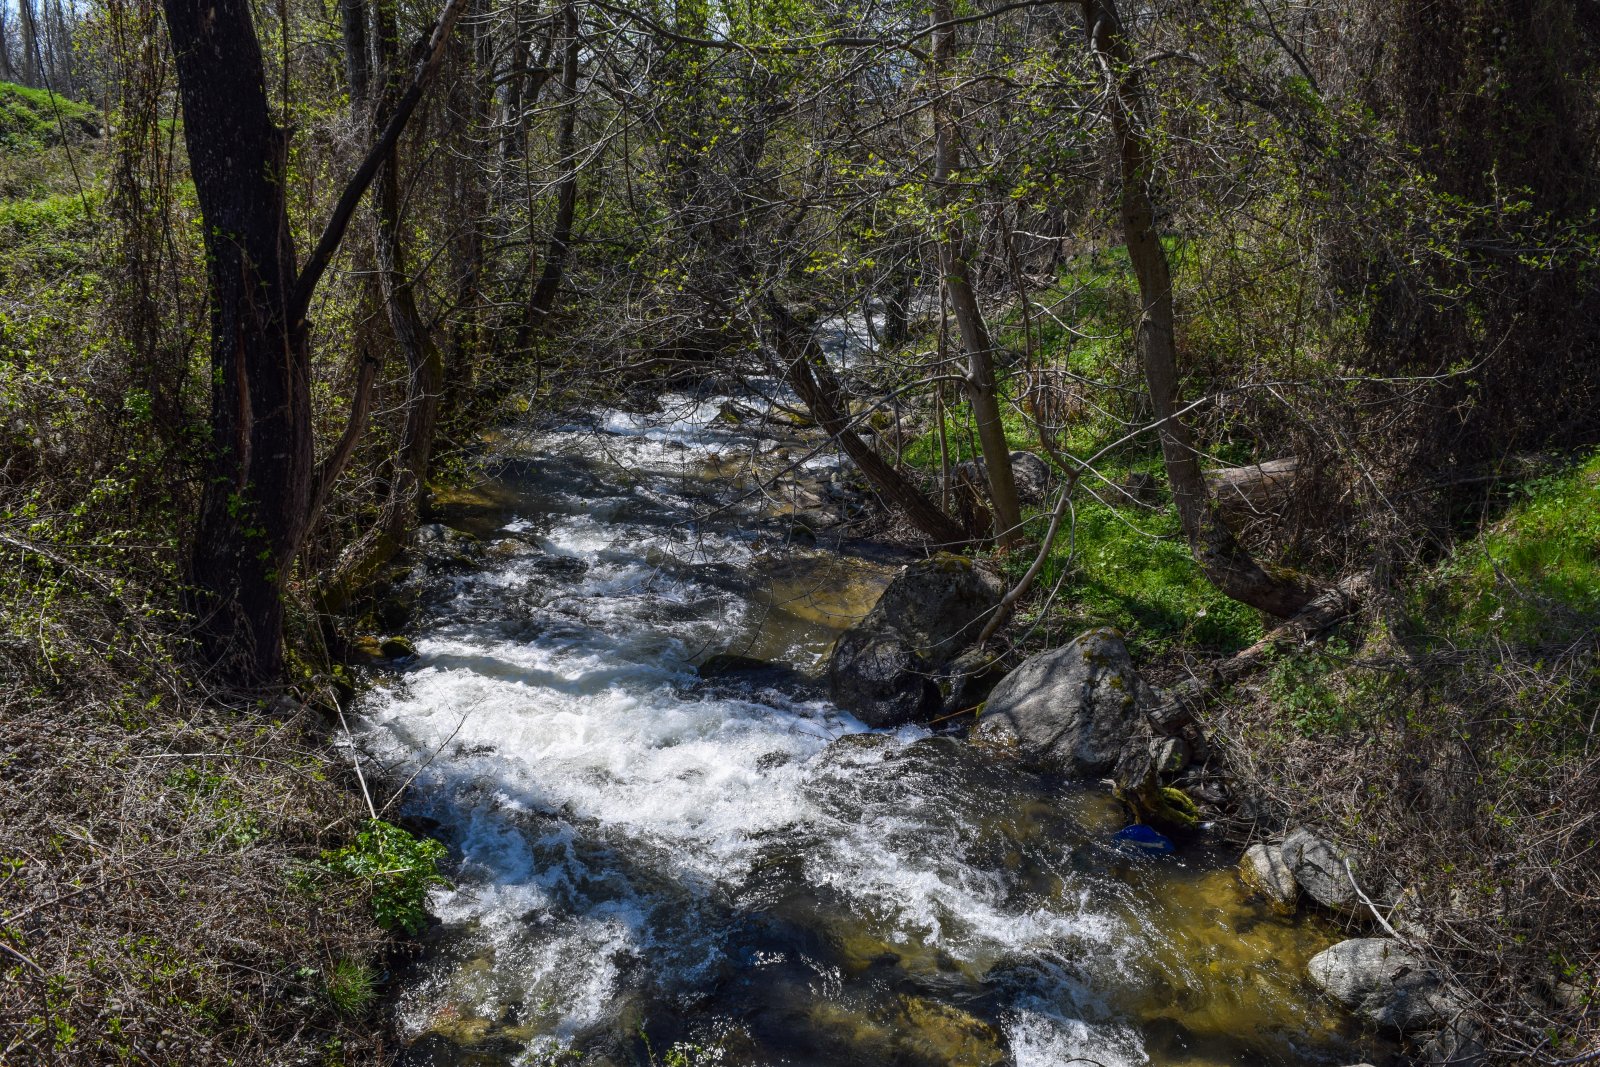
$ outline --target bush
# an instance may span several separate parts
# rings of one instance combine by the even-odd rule
[[[432,887],[449,884],[437,871],[448,850],[437,841],[417,837],[402,828],[381,820],[368,821],[353,842],[338,850],[324,852],[320,863],[313,867],[309,882],[314,883],[325,877],[341,881],[370,893],[372,912],[377,923],[386,930],[400,929],[413,936],[427,926],[426,895]]]

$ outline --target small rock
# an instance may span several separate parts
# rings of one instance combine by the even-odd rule
[[[418,526],[412,533],[413,544],[422,545],[441,543],[449,540],[450,530],[441,523],[430,523]]]
[[[1360,906],[1345,865],[1345,854],[1323,839],[1303,828],[1296,828],[1286,835],[1281,846],[1282,859],[1298,884],[1314,900],[1325,907],[1342,912],[1353,912]]]
[[[1364,1019],[1408,1034],[1439,1026],[1455,1013],[1452,999],[1443,991],[1440,977],[1418,957],[1395,940],[1382,938],[1361,938],[1342,941],[1312,958],[1307,967],[1311,981],[1335,1000]]]
[[[981,648],[969,650],[956,657],[942,672],[941,687],[946,691],[941,712],[948,715],[974,708],[986,700],[1005,673],[1003,665],[990,651]]]
[[[977,729],[984,741],[1014,745],[1024,761],[1046,769],[1077,776],[1101,776],[1112,769],[1130,739],[1146,745],[1149,730],[1144,713],[1154,696],[1134,668],[1121,636],[1111,629],[1098,629],[1082,635],[1064,647],[1033,656],[1007,675],[991,693]]]
[[[1239,865],[1241,875],[1246,884],[1266,897],[1276,909],[1287,912],[1293,910],[1299,898],[1300,887],[1284,859],[1280,845],[1257,843],[1247,849]]]
[[[1152,755],[1159,774],[1166,776],[1176,775],[1187,767],[1190,759],[1189,747],[1181,737],[1164,737],[1153,740]]]
[[[1481,1067],[1488,1062],[1487,1051],[1478,1036],[1477,1028],[1469,1021],[1458,1014],[1449,1018],[1441,1029],[1421,1044],[1417,1056],[1417,1061],[1430,1067]]]

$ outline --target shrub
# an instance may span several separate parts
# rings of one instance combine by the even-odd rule
[[[426,895],[433,886],[449,884],[438,872],[438,865],[448,853],[438,841],[417,837],[400,827],[381,820],[369,820],[353,841],[339,850],[323,852],[321,862],[311,869],[310,883],[327,877],[369,891],[374,918],[383,929],[399,929],[413,936],[427,926]]]

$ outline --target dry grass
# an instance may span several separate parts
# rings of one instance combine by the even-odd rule
[[[1409,892],[1389,919],[1454,976],[1497,1063],[1572,1064],[1600,1059],[1600,737],[1595,730],[1595,679],[1600,676],[1600,639],[1592,632],[1557,648],[1515,648],[1501,644],[1470,650],[1411,652],[1373,626],[1367,639],[1319,656],[1316,670],[1275,670],[1213,709],[1209,730],[1227,749],[1226,757],[1257,835],[1268,837],[1297,822],[1313,826],[1357,857],[1373,882],[1391,880]],[[1383,932],[1364,915],[1351,922],[1352,937]]]
[[[366,809],[318,714],[291,700],[245,709],[220,709],[189,694],[148,650],[162,647],[158,633],[106,628],[106,604],[70,598],[35,605],[38,641],[18,639],[21,580],[7,589],[7,635],[0,651],[0,1064],[356,1064],[385,1060],[377,1025],[359,1018],[373,999],[348,986],[376,959],[385,942],[360,891],[343,886],[302,888],[295,871],[349,838]],[[113,647],[141,649],[142,656],[107,651]],[[5,566],[27,566],[9,552]]]

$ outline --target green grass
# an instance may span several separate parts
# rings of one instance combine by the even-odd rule
[[[88,217],[87,211],[92,210],[101,198],[96,191],[80,196],[75,192],[53,194],[38,200],[0,200],[0,232],[9,240],[65,235]]]
[[[371,968],[361,962],[340,958],[329,966],[324,976],[324,990],[329,1002],[340,1015],[361,1016],[377,1001],[376,977]]]
[[[1075,531],[1061,531],[1035,587],[1041,594],[1062,583],[1044,623],[1064,629],[1112,626],[1122,631],[1136,654],[1150,656],[1180,644],[1229,654],[1261,636],[1259,616],[1215,591],[1192,559],[1170,502],[1153,509],[1134,506],[1099,478],[1087,478],[1078,494]],[[1057,447],[1084,461],[1123,437],[1137,416],[1144,383],[1133,364],[1129,329],[1135,284],[1125,249],[1118,248],[1077,259],[1063,269],[1054,285],[1033,295],[1034,302],[1049,306],[1069,329],[1038,313],[1032,316],[1035,365],[1067,369],[1082,377],[1087,401],[1063,429]],[[1094,462],[1104,479],[1119,482],[1135,471],[1151,475],[1158,486],[1165,483],[1157,442],[1150,434],[1112,449]],[[1000,382],[1006,431],[1013,448],[1040,450],[1035,424],[1013,402],[1019,383],[1010,378]],[[945,437],[952,464],[974,458],[977,452],[964,403],[946,411]],[[909,465],[932,473],[941,469],[938,433],[932,429],[907,443],[903,456]],[[1023,346],[1021,315],[1014,312],[996,327],[999,342],[1014,352]],[[1032,560],[1032,552],[1005,561],[1008,578],[1016,579]],[[1040,537],[1046,520],[1037,514],[1030,528]]]
[[[99,113],[95,108],[40,89],[30,88],[7,82],[0,82],[0,149],[38,149],[66,141],[81,141],[97,136],[100,128]]]
[[[1060,533],[1038,580],[1038,590],[1052,589],[1066,572],[1049,621],[1075,631],[1109,625],[1122,631],[1136,655],[1151,656],[1177,645],[1226,653],[1237,651],[1259,638],[1261,629],[1258,613],[1218,593],[1194,563],[1170,505],[1154,511],[1104,504],[1080,495],[1075,532]],[[1011,566],[1020,571],[1029,561],[1022,559]]]
[[[1446,625],[1466,638],[1497,634],[1518,644],[1558,641],[1600,624],[1600,454],[1599,450],[1572,470],[1525,483],[1518,491],[1518,499],[1492,527],[1460,549],[1437,574],[1431,592],[1442,603]]]

